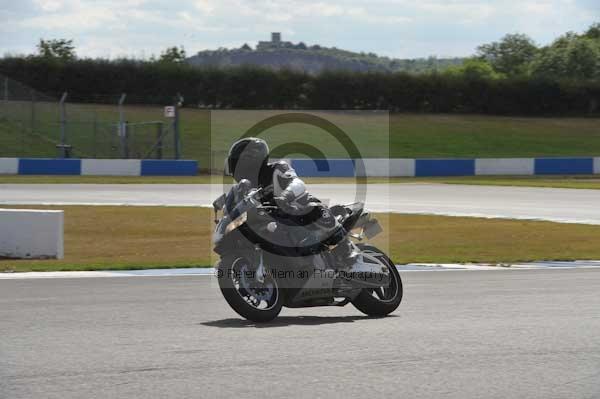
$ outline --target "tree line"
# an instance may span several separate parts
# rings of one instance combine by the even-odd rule
[[[461,65],[444,70],[413,74],[402,72],[372,72],[326,71],[316,75],[285,69],[273,70],[249,66],[216,68],[192,66],[185,62],[185,49],[174,47],[165,50],[159,59],[141,60],[122,59],[110,60],[76,58],[71,41],[41,41],[36,55],[0,58],[0,72],[47,94],[56,94],[68,91],[72,100],[98,102],[122,92],[139,104],[170,104],[178,93],[184,97],[184,106],[209,108],[298,109],[384,109],[403,112],[441,112],[528,115],[587,115],[600,113],[600,24],[594,24],[581,34],[567,33],[547,46],[539,47],[524,34],[507,35],[499,41],[480,46],[476,54]]]
[[[456,112],[494,114],[549,115],[564,114],[581,115],[599,113],[600,81],[557,80],[544,78],[512,77],[493,79],[476,75],[444,73],[411,74],[405,73],[362,73],[331,71],[313,75],[287,70],[276,71],[250,67],[220,68],[198,68],[183,64],[166,64],[136,61],[76,60],[61,62],[39,59],[5,58],[0,60],[0,72],[41,92],[57,96],[66,90],[73,101],[102,102],[118,93],[128,93],[128,101],[143,104],[171,104],[178,92],[184,99],[184,106],[209,108],[296,109],[384,109],[403,112]]]
[[[582,33],[568,32],[556,39],[549,45],[538,47],[531,38],[523,34],[509,34],[503,37],[500,41],[482,45],[478,47],[476,56],[472,58],[463,64],[463,71],[470,66],[479,64],[480,68],[490,67],[488,71],[488,76],[497,77],[509,77],[520,76],[536,78],[584,80],[600,80],[600,23],[595,23]]]

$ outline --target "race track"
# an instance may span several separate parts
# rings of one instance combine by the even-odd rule
[[[284,309],[278,322],[258,327],[239,318],[226,304],[209,276],[0,280],[0,398],[196,398],[211,397],[348,398],[382,397],[397,398],[596,398],[600,396],[600,294],[600,270],[452,271],[403,273],[406,300],[391,318],[369,319],[350,306],[342,308]]]
[[[344,184],[315,184],[309,186],[310,192],[328,203],[346,203],[363,199],[370,210],[384,212],[417,213],[459,216],[472,216],[546,220],[550,221],[592,224],[600,224],[600,190],[483,186],[432,184],[371,184],[366,186],[364,195],[357,195],[355,186]],[[50,185],[5,184],[0,186],[0,204],[44,204],[73,205],[77,204],[104,205],[201,206],[209,206],[223,188],[215,185],[143,185],[139,184],[121,185],[102,184]]]

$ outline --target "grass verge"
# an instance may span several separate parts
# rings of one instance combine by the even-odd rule
[[[112,270],[121,269],[206,266],[211,265],[211,211],[203,208],[153,207],[107,207],[65,206],[67,207],[44,207],[44,209],[65,209],[65,260],[0,260],[0,271]],[[544,260],[600,259],[600,226],[583,225],[533,221],[391,214],[385,214],[380,217],[385,233],[372,242],[388,252],[396,263],[418,262],[439,263],[489,262],[493,263]],[[14,206],[13,208],[34,208],[25,206]]]
[[[563,188],[574,189],[600,189],[600,175],[567,175],[561,176],[557,175],[555,176],[477,176],[455,177],[446,177],[422,179],[415,179],[421,182],[452,184],[477,185],[508,186],[527,187]],[[391,182],[406,183],[407,179],[391,179]],[[377,181],[374,179],[370,179],[370,184]]]
[[[81,176],[39,175],[0,175],[0,184],[206,184],[211,183],[211,176],[207,175],[191,176],[89,176],[85,175]]]
[[[361,151],[363,157],[380,157],[384,154],[399,158],[466,157],[594,156],[600,154],[600,124],[598,118],[543,118],[458,114],[429,114],[389,113],[367,111],[363,112],[307,111],[314,115],[325,118],[344,130]],[[223,156],[232,141],[256,123],[280,111],[225,110],[213,111],[183,108],[181,112],[181,131],[183,157],[199,160],[202,166],[209,165],[209,155]],[[37,102],[33,112],[30,103],[10,102],[4,105],[4,115],[12,121],[0,120],[0,156],[53,157],[58,153],[55,147],[60,131],[57,103]],[[116,124],[119,119],[116,105],[84,104],[68,103],[67,108],[69,141],[78,157],[119,157],[118,147],[114,145]],[[269,128],[265,133],[272,148],[293,142],[318,143],[328,157],[347,157],[346,151],[319,128],[297,123]],[[129,106],[125,107],[125,119],[130,122],[156,121],[171,122],[164,119],[162,106]],[[143,157],[151,148],[152,140],[145,144],[133,143],[129,152]],[[141,138],[156,136],[155,127],[132,132]],[[172,154],[172,147],[168,139],[163,152]],[[279,153],[275,154],[278,158],[292,153]]]

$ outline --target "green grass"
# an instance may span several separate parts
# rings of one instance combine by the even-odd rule
[[[29,271],[70,270],[98,270],[115,269],[201,266],[210,264],[210,215],[208,209],[165,207],[158,208],[146,207],[93,207],[81,206],[47,207],[43,209],[65,209],[65,258],[61,260],[0,260],[0,270]],[[12,208],[40,208],[29,206],[13,206]]]
[[[471,115],[390,114],[388,131],[388,113],[376,112],[309,112],[329,120],[346,132],[360,150],[363,157],[391,158],[480,157],[588,156],[600,156],[600,118],[542,118]],[[209,111],[186,108],[181,110],[181,128],[183,155],[187,158],[199,160],[202,168],[209,168],[211,153],[214,158],[212,168],[220,168],[225,154],[231,143],[257,121],[278,113],[274,111]],[[57,104],[37,103],[32,124],[30,103],[14,103],[0,106],[0,156],[17,156],[54,157],[58,153],[54,145],[59,135]],[[69,104],[67,110],[70,119],[67,135],[79,157],[120,157],[114,135],[118,119],[117,107],[107,105]],[[284,144],[298,141],[315,146],[329,157],[348,157],[347,152],[337,141],[318,128],[296,123],[269,128],[264,135],[274,149],[274,156],[297,155],[293,153],[297,146],[282,148]],[[162,107],[150,106],[126,106],[125,119],[130,122],[157,120],[170,122],[162,117]],[[156,133],[153,127],[136,131],[131,156],[143,156],[153,143]],[[172,139],[165,141],[165,154],[172,154]],[[38,135],[24,134],[32,130]],[[15,118],[25,122],[16,124]]]
[[[0,175],[0,184],[206,184],[211,183],[211,175],[187,176],[70,176],[48,175]]]
[[[360,182],[401,184],[406,183],[427,183],[506,186],[541,187],[582,189],[600,189],[600,175],[573,175],[571,176],[475,176],[459,177],[441,177],[419,178],[402,177],[394,178],[370,178],[365,180],[361,179]],[[143,176],[139,177],[125,176],[42,176],[12,175],[0,175],[0,184],[207,184],[217,182],[220,177],[207,175],[191,176],[176,176],[170,177],[164,176]],[[307,184],[353,184],[357,181],[352,178],[303,178]]]
[[[213,226],[211,210],[203,208],[155,207],[60,206],[43,209],[65,209],[65,258],[61,260],[0,260],[0,271],[110,270],[119,269],[207,266],[214,263],[210,237]],[[534,221],[414,215],[384,214],[378,216],[385,232],[372,242],[390,254],[396,263],[422,262],[427,263],[479,262],[502,263],[542,260],[600,259],[600,226],[568,224]],[[11,208],[34,208],[23,206],[14,206]]]
[[[600,176],[596,175],[589,176],[559,176],[545,177],[533,176],[529,177],[515,176],[513,177],[509,176],[487,177],[481,176],[467,177],[445,178],[438,180],[433,178],[428,181],[432,182],[441,182],[445,184],[483,185],[503,186],[532,187],[560,188],[575,189],[600,189]]]

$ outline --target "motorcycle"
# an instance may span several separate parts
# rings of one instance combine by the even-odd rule
[[[244,318],[256,322],[266,322],[275,319],[283,307],[295,308],[321,306],[344,306],[350,303],[360,311],[370,316],[384,317],[397,309],[401,302],[403,293],[402,281],[397,269],[389,257],[377,248],[361,241],[374,237],[382,231],[378,221],[365,211],[363,203],[331,206],[329,210],[354,240],[352,244],[362,261],[357,269],[344,267],[332,252],[334,245],[311,239],[310,229],[298,227],[298,216],[291,221],[289,214],[273,203],[264,189],[252,189],[248,181],[242,180],[213,203],[216,227],[213,234],[214,250],[220,257],[215,270],[221,292],[232,309]]]

